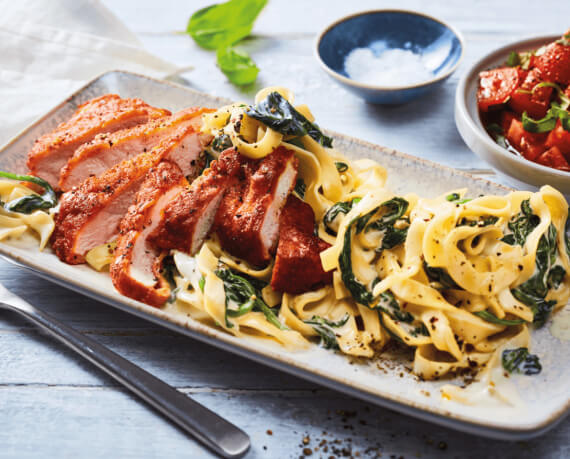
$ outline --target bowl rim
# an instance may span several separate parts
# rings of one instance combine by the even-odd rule
[[[375,9],[362,11],[343,16],[326,26],[318,35],[315,41],[313,49],[316,58],[321,66],[328,74],[346,84],[364,89],[372,90],[391,91],[398,91],[419,88],[434,84],[444,80],[450,76],[458,67],[462,62],[465,52],[465,42],[462,34],[453,26],[448,23],[433,16],[418,11],[402,9],[387,8],[383,9]],[[420,83],[403,86],[383,86],[367,84],[347,77],[329,67],[322,59],[319,50],[319,46],[324,36],[332,29],[338,25],[351,19],[361,16],[378,13],[399,13],[423,17],[442,25],[451,31],[459,41],[460,45],[460,53],[459,57],[455,63],[449,70],[438,76]]]
[[[537,163],[517,155],[498,145],[489,135],[485,130],[479,127],[469,112],[466,101],[469,96],[467,93],[467,85],[474,78],[478,78],[478,71],[476,71],[485,61],[498,58],[500,56],[516,49],[530,48],[537,45],[546,44],[555,40],[561,36],[558,34],[556,35],[546,35],[530,37],[515,41],[498,48],[486,54],[473,63],[460,79],[455,94],[455,103],[456,109],[474,135],[484,144],[487,149],[507,160],[514,161],[522,166],[526,166],[531,169],[545,173],[549,173],[564,179],[570,178],[570,172],[563,171]],[[512,172],[500,171],[517,178],[529,184],[528,179],[523,178],[518,175],[512,175]]]

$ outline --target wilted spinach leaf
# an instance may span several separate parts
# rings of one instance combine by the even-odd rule
[[[294,188],[294,192],[303,200],[306,192],[306,185],[303,179],[299,177],[296,181],[295,187]]]
[[[303,115],[299,112],[282,96],[277,92],[271,92],[266,98],[248,109],[246,113],[249,116],[261,122],[272,129],[279,132],[284,135],[298,137],[308,135],[317,142],[325,147],[332,148],[332,139],[322,133],[318,126],[311,122]]]
[[[526,375],[532,375],[539,374],[542,369],[538,356],[529,353],[528,349],[524,347],[514,349],[504,350],[502,354],[502,367],[510,373],[516,372],[517,373],[522,373]]]
[[[2,177],[14,180],[30,182],[40,186],[46,191],[41,195],[33,194],[20,197],[4,204],[4,208],[9,211],[29,214],[36,210],[45,210],[57,206],[57,197],[55,192],[49,184],[48,182],[38,177],[27,175],[20,175],[2,171],[0,171],[0,177]]]
[[[339,347],[334,329],[342,327],[349,319],[348,313],[338,321],[331,321],[319,316],[314,316],[309,320],[303,322],[311,326],[320,336],[321,340],[320,344],[326,349],[338,349]]]
[[[414,321],[414,317],[408,312],[401,309],[398,301],[389,289],[381,294],[377,307],[388,315],[394,320],[403,322],[410,323]]]
[[[500,325],[509,326],[518,325],[526,322],[521,319],[515,319],[511,320],[505,319],[500,319],[490,312],[485,310],[486,311],[482,311],[474,312],[474,314],[486,321]]]
[[[263,301],[261,291],[262,286],[259,281],[248,278],[244,275],[234,273],[228,267],[223,267],[216,270],[215,274],[223,281],[226,298],[226,325],[231,328],[233,326],[227,317],[238,317],[252,311],[259,311],[263,313],[267,321],[281,330],[289,329],[280,322],[274,311]],[[227,306],[235,306],[232,308]]]
[[[430,281],[439,283],[444,289],[454,289],[463,290],[453,279],[444,268],[430,267],[424,260],[423,266],[424,270]]]

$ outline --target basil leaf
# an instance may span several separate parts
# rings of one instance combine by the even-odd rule
[[[245,114],[261,122],[270,128],[284,135],[298,137],[308,135],[315,141],[328,148],[332,148],[332,139],[322,133],[318,126],[311,122],[303,115],[299,112],[282,96],[277,92],[271,92],[267,97],[256,105],[249,108]]]
[[[518,53],[512,50],[508,57],[506,63],[507,66],[511,67],[515,67],[521,63],[520,57]]]
[[[553,102],[549,111],[552,115],[560,120],[563,127],[565,131],[570,131],[570,113],[564,108],[557,103]],[[570,98],[568,98],[568,102],[563,104],[567,107],[570,105]]]
[[[205,277],[202,275],[199,280],[198,283],[198,285],[201,291],[204,292],[205,282]]]
[[[316,315],[309,320],[303,321],[312,327],[319,335],[321,339],[320,345],[326,349],[339,349],[335,331],[332,329],[341,327],[349,320],[349,314],[347,313],[339,320],[335,322]]]
[[[187,26],[187,31],[196,42],[196,43],[204,48],[214,50],[234,44],[246,37],[250,34],[255,20],[267,3],[267,0],[231,0],[224,3],[212,5],[201,9],[195,12],[191,17]]]
[[[532,375],[539,374],[542,369],[538,356],[529,353],[528,349],[524,347],[508,350],[502,351],[502,367],[510,373],[516,372],[517,373],[523,373],[526,375]]]
[[[57,197],[55,192],[48,182],[38,177],[27,175],[20,175],[2,171],[0,171],[0,177],[2,177],[14,180],[30,182],[40,186],[46,191],[41,195],[33,194],[20,197],[13,200],[5,204],[4,207],[7,211],[29,214],[36,210],[45,210],[57,206]]]
[[[223,47],[218,49],[217,54],[217,63],[219,67],[232,83],[241,86],[253,83],[256,80],[259,69],[247,53],[230,46],[228,47]]]
[[[550,110],[545,117],[539,120],[535,120],[529,117],[526,112],[527,111],[523,112],[521,120],[522,121],[523,129],[528,132],[535,133],[543,133],[551,131],[555,128],[556,124],[556,119],[553,115]]]
[[[518,325],[526,322],[522,319],[515,319],[511,320],[505,319],[500,319],[493,314],[485,310],[486,311],[482,311],[474,312],[475,315],[479,317],[488,322],[494,323],[500,325],[509,326]]]

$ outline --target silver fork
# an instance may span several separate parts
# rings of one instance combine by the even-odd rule
[[[250,439],[246,433],[197,402],[90,338],[63,324],[44,312],[34,307],[6,289],[0,283],[0,307],[17,313],[44,329],[61,342],[94,364],[137,395],[184,430],[223,457],[234,458],[243,456],[250,447]]]

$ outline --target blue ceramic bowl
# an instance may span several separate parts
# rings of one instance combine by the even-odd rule
[[[401,104],[420,96],[435,88],[448,78],[457,68],[462,57],[464,48],[462,36],[452,27],[436,19],[420,13],[401,10],[377,10],[359,13],[343,18],[328,26],[319,36],[316,43],[316,56],[326,72],[348,90],[372,103],[383,104]],[[407,86],[377,86],[359,82],[350,78],[344,68],[345,57],[355,48],[365,48],[377,41],[385,42],[388,49],[395,48],[409,49],[423,56],[433,73],[433,78],[423,82]]]

